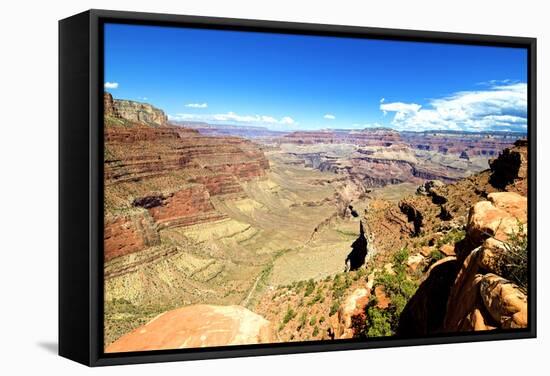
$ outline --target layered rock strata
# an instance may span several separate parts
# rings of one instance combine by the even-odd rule
[[[187,226],[224,219],[226,215],[216,211],[211,201],[211,196],[220,196],[228,199],[245,197],[241,184],[254,179],[263,178],[269,168],[269,163],[261,149],[250,141],[235,137],[203,136],[195,130],[172,126],[150,105],[129,103],[113,99],[109,94],[105,94],[104,171],[106,214],[110,219],[106,224],[105,239],[105,260],[137,251],[156,244],[149,235],[139,234],[144,228],[136,225],[142,223],[152,224],[146,228],[157,231],[170,227]],[[133,212],[135,208],[144,208],[129,220],[126,215],[119,213]]]

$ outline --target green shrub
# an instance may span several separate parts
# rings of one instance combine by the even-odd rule
[[[460,229],[452,229],[446,233],[440,238],[436,241],[436,248],[440,248],[442,245],[447,244],[455,244],[460,241],[464,239],[465,235],[465,231]]]
[[[306,289],[304,295],[305,296],[307,297],[308,296],[313,292],[315,288],[315,284],[312,278],[307,281]]]
[[[395,333],[399,322],[399,318],[406,304],[414,294],[418,286],[417,283],[409,279],[407,275],[406,261],[409,256],[408,248],[402,248],[393,255],[392,274],[384,270],[377,275],[375,286],[383,286],[384,290],[390,301],[390,305],[385,309],[377,307],[377,302],[376,298],[370,300],[365,310],[366,316],[365,322],[352,322],[356,333],[360,337],[389,336]]]
[[[317,320],[317,319],[315,315],[313,315],[310,319],[309,324],[310,326],[314,326],[316,324]]]
[[[520,289],[527,293],[528,287],[528,252],[527,248],[528,244],[528,239],[526,230],[524,224],[518,221],[518,231],[510,234],[508,234],[508,240],[503,243],[504,250],[497,262],[498,274],[507,279],[517,284]]]
[[[283,318],[283,324],[286,324],[296,316],[296,315],[295,311],[291,308],[289,307],[284,317]]]
[[[351,278],[347,272],[346,274],[342,275],[336,275],[333,281],[333,287],[332,285],[333,293],[333,299],[339,300],[345,293],[352,283]]]
[[[313,306],[312,305],[319,302],[320,303],[324,302],[324,295],[320,292],[322,291],[318,291],[314,297],[312,298],[308,304],[309,306]]]
[[[307,316],[305,312],[300,316],[299,323],[297,329],[300,330],[305,326],[307,320]]]
[[[429,264],[431,264],[440,260],[444,258],[444,256],[442,252],[438,249],[436,249],[431,251],[429,256],[430,260]]]
[[[337,313],[338,310],[340,306],[340,303],[337,301],[333,301],[333,302],[330,309],[329,316],[332,316]]]
[[[318,335],[319,333],[319,329],[316,325],[313,330],[312,335],[314,337]]]
[[[365,334],[368,337],[384,337],[393,335],[392,326],[392,320],[390,312],[386,310],[378,308],[375,306],[370,306],[367,311],[367,321],[366,326],[367,330]]]

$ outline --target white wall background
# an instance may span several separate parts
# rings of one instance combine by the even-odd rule
[[[548,184],[549,147],[544,144],[550,140],[547,114],[550,42],[549,13],[543,0],[473,0],[447,1],[399,0],[373,1],[225,0],[202,0],[196,1],[152,0],[39,1],[9,0],[2,3],[0,58],[1,75],[0,156],[0,373],[4,375],[41,373],[67,375],[91,374],[144,375],[196,374],[287,375],[394,374],[453,375],[476,374],[540,374],[549,371],[541,367],[549,364],[548,315],[549,273],[545,275],[549,258],[545,234],[550,224],[546,214],[549,208],[546,188]],[[291,21],[525,36],[538,38],[539,178],[539,235],[538,264],[539,339],[527,340],[297,355],[89,369],[55,355],[57,336],[57,20],[89,8],[96,8]]]

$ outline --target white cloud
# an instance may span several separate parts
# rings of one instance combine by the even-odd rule
[[[335,115],[331,114],[325,114],[324,117],[325,119],[332,120],[336,119]]]
[[[119,87],[119,83],[117,82],[105,82],[104,84],[104,88],[107,89],[117,89]]]
[[[385,99],[383,96],[380,100],[380,103],[382,103],[386,100]]]
[[[208,104],[206,103],[188,103],[190,104],[186,104],[185,107],[194,108],[207,108],[208,106]]]
[[[169,115],[169,119],[175,121],[197,121],[217,123],[231,123],[269,126],[270,125],[276,126],[277,125],[293,125],[298,124],[291,117],[285,116],[279,119],[268,115],[240,115],[234,112],[226,112],[228,113],[214,114],[192,114],[182,113],[174,115]]]
[[[418,104],[397,102],[380,104],[380,108],[384,113],[391,112],[395,113],[391,123],[393,127],[402,130],[419,130],[442,129],[476,131],[493,130],[525,130],[527,126],[527,85],[523,83],[515,83],[511,84],[496,84],[486,90],[468,91],[458,92],[447,97],[431,100],[426,108]]]
[[[297,124],[291,117],[287,116],[286,116],[281,119],[280,123],[286,125],[292,125]]]

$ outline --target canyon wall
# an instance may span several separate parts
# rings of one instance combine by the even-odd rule
[[[106,229],[105,234],[105,260],[137,251],[158,243],[155,236],[150,234],[165,228],[187,226],[224,219],[225,215],[216,211],[211,201],[211,196],[218,196],[224,199],[242,198],[245,194],[240,183],[264,177],[269,167],[269,163],[261,149],[250,141],[236,137],[201,136],[196,130],[173,126],[167,123],[164,113],[149,105],[114,99],[107,92],[105,96],[104,165],[105,201]],[[128,212],[134,213],[129,217]]]
[[[514,141],[525,136],[526,134],[505,132],[491,132],[479,133],[448,131],[400,132],[390,129],[382,128],[368,128],[361,130],[329,130],[305,132],[299,131],[290,133],[279,139],[279,143],[293,143],[301,145],[324,143],[329,144],[353,144],[359,146],[379,146],[388,147],[395,145],[418,150],[433,151],[445,154],[458,154],[464,159],[477,155],[478,156],[496,157],[503,149],[512,145]]]
[[[293,132],[270,141],[303,163],[307,167],[351,176],[362,181],[367,188],[403,183],[421,184],[427,180],[439,180],[445,183],[449,183],[457,181],[488,168],[488,161],[497,156],[506,148],[511,146],[515,140],[522,136],[520,133],[509,133],[495,132],[477,133],[442,131],[416,132],[400,132],[390,129],[374,128],[361,130],[330,130]]]

